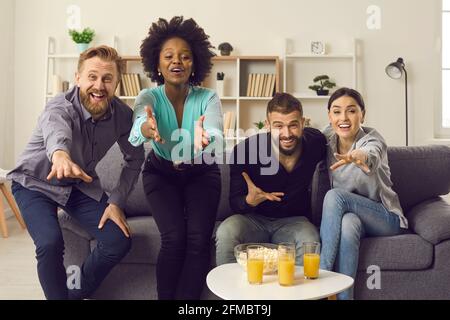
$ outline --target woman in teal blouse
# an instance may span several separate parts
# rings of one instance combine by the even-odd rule
[[[134,110],[134,124],[128,140],[136,146],[149,141],[152,149],[147,158],[143,173],[143,182],[150,209],[161,235],[161,246],[156,267],[158,299],[199,299],[210,263],[210,245],[221,189],[220,170],[214,161],[223,151],[223,123],[220,99],[214,91],[199,86],[211,69],[212,47],[203,29],[199,27],[193,19],[183,20],[183,17],[174,17],[169,22],[161,18],[151,26],[148,36],[141,45],[141,55],[144,67],[151,79],[159,84],[157,88],[144,89],[137,97]]]

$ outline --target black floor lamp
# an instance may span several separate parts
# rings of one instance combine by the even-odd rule
[[[390,78],[395,79],[400,79],[404,73],[405,77],[405,101],[406,113],[405,111],[406,117],[406,146],[408,146],[408,93],[407,76],[407,72],[405,68],[405,64],[403,58],[398,58],[396,62],[390,63],[386,68],[386,73]]]

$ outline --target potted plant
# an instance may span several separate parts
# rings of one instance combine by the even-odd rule
[[[264,121],[259,121],[254,123],[253,123],[257,129],[257,132],[266,132],[265,125]]]
[[[330,81],[330,79],[328,75],[319,75],[313,79],[314,83],[320,83],[310,86],[309,85],[309,89],[316,91],[317,95],[320,96],[326,96],[329,94],[329,90],[337,85],[335,83]]]
[[[309,118],[305,118],[304,127],[311,127],[311,119]]]
[[[233,50],[233,48],[231,44],[227,42],[225,42],[220,44],[219,44],[218,48],[220,51],[222,56],[229,56],[230,54]]]
[[[72,29],[73,30],[69,30],[69,34],[74,42],[77,44],[80,53],[84,51],[88,48],[89,43],[92,41],[95,35],[95,31],[89,28],[85,28],[80,32],[76,30]]]

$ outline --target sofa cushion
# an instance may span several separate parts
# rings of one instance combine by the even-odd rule
[[[360,249],[359,263],[358,270],[366,270],[369,266],[374,265],[379,266],[381,270],[423,270],[431,267],[433,260],[433,245],[416,234],[402,234],[397,236],[385,237],[371,237],[362,239]]]
[[[230,205],[229,200],[230,178],[230,169],[228,164],[220,164],[219,166],[221,173],[221,194],[216,221],[222,221],[233,214]]]
[[[102,160],[97,164],[96,171],[99,177],[102,186],[106,193],[110,194],[116,185],[120,177],[121,169],[125,162],[123,156],[117,143],[115,143]],[[128,198],[124,209],[126,216],[130,217],[135,216],[146,216],[151,215],[143,188],[142,177],[142,173],[140,173],[137,181]],[[146,158],[151,149],[150,144],[144,144]],[[144,163],[142,167],[143,169]]]
[[[393,183],[393,188],[399,196],[400,201],[407,218],[408,218],[408,211],[414,206],[428,199],[449,193],[450,191],[450,147],[437,145],[414,147],[388,147],[388,154],[389,164],[391,171],[391,179]]]
[[[322,210],[323,206],[323,201],[326,194],[331,187],[330,185],[329,174],[327,166],[326,161],[322,161],[317,164],[316,169],[314,173],[311,185],[311,221],[315,226],[319,228],[321,223]]]
[[[160,235],[153,217],[149,216],[144,216],[140,217],[131,217],[127,219],[127,221],[131,229],[132,235],[132,246],[129,252],[122,261],[122,263],[139,263],[156,264],[160,246]],[[91,252],[97,244],[97,242],[78,222],[65,212],[61,210],[58,215],[60,225],[63,230],[68,230],[80,238],[79,240],[85,240],[90,243]]]
[[[433,244],[437,244],[445,240],[450,239],[450,205],[443,199],[439,197],[424,202],[412,208],[408,216],[410,228],[416,233],[426,240]]]

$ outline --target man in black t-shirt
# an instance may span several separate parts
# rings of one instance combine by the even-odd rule
[[[288,242],[295,243],[297,252],[296,265],[303,265],[301,249],[302,242],[313,241],[320,241],[318,230],[308,219],[310,215],[310,197],[308,191],[316,165],[326,157],[326,140],[320,131],[312,128],[305,128],[301,102],[287,93],[277,93],[268,105],[266,125],[270,132],[255,135],[235,146],[230,158],[230,205],[235,214],[222,222],[216,233],[216,257],[217,265],[235,262],[234,248],[237,244],[252,242],[265,243],[269,242],[274,243]]]

